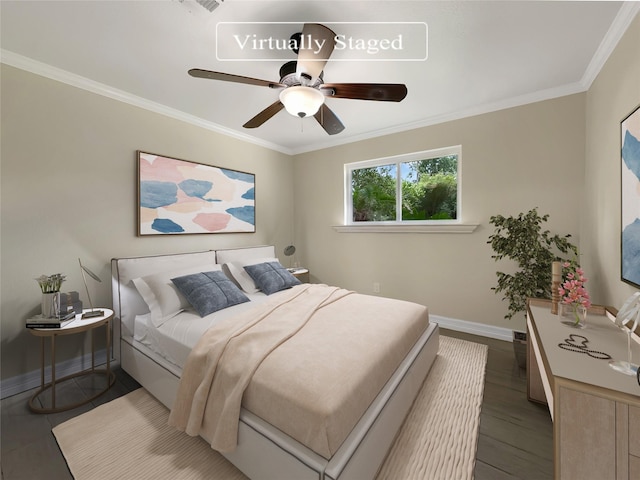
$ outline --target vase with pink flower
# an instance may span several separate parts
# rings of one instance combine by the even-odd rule
[[[582,269],[574,262],[567,262],[562,263],[562,280],[558,292],[561,298],[559,306],[559,313],[563,324],[576,328],[586,328],[586,323],[587,312],[591,304],[590,296],[585,287],[587,280]]]

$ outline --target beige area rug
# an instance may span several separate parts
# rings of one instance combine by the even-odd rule
[[[77,480],[205,479],[214,480],[238,480],[247,478],[202,439],[188,436],[167,425],[168,410],[142,388],[96,408],[55,427],[53,431],[73,476]],[[378,479],[408,480],[413,479],[473,479],[487,352],[487,346],[441,336],[439,352],[431,370],[378,475]]]

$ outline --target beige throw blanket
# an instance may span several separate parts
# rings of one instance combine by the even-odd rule
[[[193,349],[184,368],[177,395],[169,419],[170,424],[192,436],[201,435],[211,439],[211,447],[222,452],[233,451],[237,445],[238,425],[243,395],[256,370],[267,356],[280,345],[297,333],[318,310],[353,292],[334,287],[307,284],[295,287],[272,301],[268,302],[237,317],[224,321],[208,330]]]

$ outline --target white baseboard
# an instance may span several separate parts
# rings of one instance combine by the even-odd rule
[[[0,398],[3,399],[32,389],[40,386],[41,378],[41,373],[39,369],[25,374],[3,380],[0,383]],[[91,368],[91,354],[89,353],[81,357],[61,362],[56,364],[56,377],[59,379],[72,374]],[[106,364],[106,350],[102,349],[95,352],[95,365],[100,366]],[[45,365],[45,383],[50,382],[51,376],[51,370],[49,365]],[[111,365],[112,367],[117,363],[112,360]]]
[[[479,323],[451,318],[435,315],[430,315],[430,320],[439,324],[440,327],[447,329],[506,341],[511,342],[513,341],[513,330]]]

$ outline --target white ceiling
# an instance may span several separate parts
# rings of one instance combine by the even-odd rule
[[[287,153],[298,153],[586,90],[639,8],[640,2],[518,1],[258,1],[226,0],[212,14],[192,0],[114,1],[0,1],[2,62],[182,119]],[[265,22],[293,22],[290,32],[300,31],[303,23],[370,22],[425,22],[428,26],[428,59],[416,61],[329,61],[324,70],[325,83],[357,82],[406,83],[409,95],[400,103],[328,98],[327,104],[347,127],[342,133],[330,137],[312,118],[301,120],[282,111],[257,129],[246,130],[241,125],[277,99],[278,91],[264,87],[192,78],[186,73],[189,68],[202,68],[278,82],[281,61],[217,61],[216,56],[216,25],[220,22],[256,22],[256,32],[266,35],[271,27]],[[284,57],[295,59],[293,52],[284,52]]]

